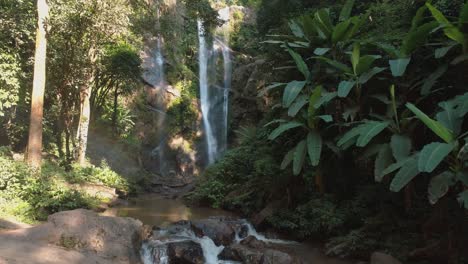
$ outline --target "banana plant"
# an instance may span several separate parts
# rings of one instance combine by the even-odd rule
[[[433,17],[437,22],[441,30],[442,28],[444,35],[452,41],[444,47],[440,48],[435,51],[435,56],[440,58],[446,55],[449,50],[457,46],[461,46],[464,55],[468,53],[468,33],[466,29],[468,22],[468,2],[463,5],[460,13],[458,19],[455,24],[450,22],[440,11],[428,2],[426,5]],[[455,59],[452,63],[456,64],[461,61],[467,59],[463,55]]]
[[[432,119],[411,103],[406,104],[407,109],[409,110],[444,142],[433,142],[424,146],[421,151],[412,153],[409,139],[397,138],[392,138],[392,150],[396,159],[396,162],[387,166],[380,173],[380,177],[396,172],[390,185],[390,191],[398,192],[421,173],[432,173],[441,168],[443,163],[447,164],[446,169],[432,178],[428,190],[428,196],[430,203],[435,204],[441,197],[445,196],[451,187],[461,186],[459,196],[459,200],[468,210],[468,189],[468,159],[466,154],[468,147],[468,133],[461,133],[461,126],[465,116],[468,112],[468,93],[456,97],[452,100],[439,103],[440,110],[436,115],[436,120]],[[389,156],[388,150],[382,150],[377,157],[376,165],[385,164],[384,160]]]
[[[301,172],[305,162],[306,156],[308,156],[312,166],[318,166],[320,162],[323,142],[318,128],[321,121],[328,123],[334,121],[331,115],[318,115],[319,111],[315,107],[315,105],[320,99],[322,91],[322,86],[316,86],[308,99],[303,96],[302,95],[296,103],[289,105],[288,115],[296,119],[292,121],[280,120],[276,120],[266,125],[268,126],[274,123],[279,123],[280,125],[270,133],[269,138],[271,140],[275,140],[287,131],[294,129],[301,129],[305,136],[297,145],[286,154],[280,167],[284,169],[293,163],[293,171],[294,175],[298,175]],[[285,97],[289,98],[291,92],[285,89],[284,93]],[[300,117],[296,117],[301,109],[303,115]]]

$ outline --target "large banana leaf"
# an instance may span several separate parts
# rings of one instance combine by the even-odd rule
[[[284,107],[290,107],[291,105],[298,96],[306,84],[306,81],[292,81],[286,85],[283,95],[283,102],[282,102]]]
[[[390,67],[392,75],[395,77],[399,77],[403,76],[406,71],[407,67],[409,64],[411,60],[411,58],[398,58],[400,59],[389,60]]]
[[[344,5],[342,9],[341,10],[339,17],[339,21],[344,21],[349,19],[354,5],[355,0],[347,0]]]
[[[285,132],[291,129],[292,129],[304,126],[303,125],[303,124],[299,122],[290,122],[282,124],[279,127],[272,131],[273,132],[269,135],[269,139],[272,140],[276,139],[278,137]]]
[[[408,136],[404,135],[394,134],[391,139],[391,145],[392,153],[394,157],[397,161],[401,161],[407,158],[410,154],[412,146],[411,140]]]
[[[436,20],[443,28],[444,34],[449,38],[456,41],[458,43],[462,45],[466,45],[465,42],[465,37],[463,33],[455,26],[451,23],[449,21],[441,12],[429,3],[426,3],[426,5],[429,9],[432,14],[432,15]]]
[[[306,155],[306,142],[307,141],[303,140],[302,141],[298,143],[296,147],[294,152],[293,163],[293,171],[294,175],[299,175],[299,174],[301,171],[304,164],[305,159]]]
[[[383,131],[390,124],[387,122],[380,122],[370,121],[372,122],[367,122],[367,124],[363,127],[359,137],[356,145],[359,147],[363,147],[367,145],[372,139]]]
[[[295,117],[300,110],[308,103],[308,98],[304,95],[302,95],[297,98],[293,104],[289,107],[288,111],[288,115],[291,117]]]
[[[288,46],[287,49],[291,56],[294,60],[298,69],[304,76],[306,80],[309,80],[310,76],[310,72],[307,65],[303,59],[298,53],[293,50]]]
[[[369,71],[372,65],[377,59],[381,58],[381,56],[377,55],[366,55],[360,58],[356,68],[355,73],[356,75],[360,75],[364,73],[365,72]]]
[[[317,109],[321,107],[322,105],[326,104],[332,100],[337,97],[337,92],[333,92],[331,93],[322,93],[321,97],[320,98],[314,105],[315,108]]]
[[[448,171],[445,171],[431,179],[428,189],[428,197],[431,204],[435,204],[441,198],[446,195],[449,190],[449,188],[455,184],[455,176],[452,172]]]
[[[288,167],[291,162],[292,162],[295,148],[291,150],[285,155],[285,156],[281,164],[281,170],[283,170],[287,167]]]
[[[401,53],[405,56],[409,56],[418,48],[425,44],[430,33],[437,27],[438,23],[436,22],[428,22],[409,32],[404,39],[403,42],[401,49]]]
[[[351,22],[350,20],[346,20],[337,24],[334,29],[332,35],[332,43],[335,44],[346,39],[345,38],[347,32],[350,28]]]
[[[377,182],[381,182],[384,176],[383,171],[386,168],[392,163],[392,155],[391,150],[388,144],[384,144],[386,145],[381,146],[376,158],[374,166],[374,175],[375,179]]]
[[[404,165],[398,172],[393,179],[390,185],[390,190],[394,192],[399,192],[404,187],[419,174],[417,158],[415,155],[411,160]]]
[[[415,106],[411,103],[407,103],[406,106],[409,109],[429,128],[436,134],[441,138],[448,143],[449,143],[453,142],[455,138],[453,134],[449,129],[445,127],[440,123],[432,119],[425,114]]]
[[[420,153],[418,163],[418,168],[420,172],[426,172],[430,173],[447,157],[454,148],[453,144],[437,143],[432,143],[425,146]]]
[[[353,81],[341,81],[338,87],[338,96],[342,98],[343,98],[347,97],[350,92],[355,85],[355,82]]]
[[[432,88],[440,77],[441,77],[446,73],[448,69],[448,65],[446,64],[442,64],[444,65],[439,66],[432,74],[428,76],[424,82],[420,92],[422,96],[423,95],[428,95],[431,91]]]
[[[468,210],[468,190],[464,190],[466,191],[462,192],[458,195],[458,199],[456,199],[460,202],[459,203],[463,205],[466,210]]]
[[[322,140],[321,136],[318,132],[314,130],[309,133],[307,137],[307,145],[308,153],[312,166],[316,166],[319,164],[322,150]]]
[[[350,140],[358,136],[356,146],[363,147],[367,145],[371,140],[385,129],[389,124],[388,122],[367,121],[367,122],[358,126],[352,129],[348,132],[338,141],[337,145],[340,147],[346,144]]]
[[[457,136],[460,132],[463,121],[462,117],[459,117],[455,108],[455,105],[451,102],[443,102],[439,104],[443,109],[444,110],[436,114],[436,118],[438,122],[439,122],[447,128],[451,130]]]

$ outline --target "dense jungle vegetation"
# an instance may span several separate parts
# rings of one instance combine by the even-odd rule
[[[250,9],[256,22],[246,23],[242,12],[236,13],[231,23],[230,45],[234,53],[235,67],[261,60],[270,67],[251,101],[262,104],[251,123],[239,125],[230,120],[230,147],[223,157],[198,175],[194,190],[185,196],[188,202],[236,211],[265,228],[272,228],[301,241],[325,241],[326,254],[354,259],[366,259],[375,250],[386,251],[406,263],[468,263],[468,77],[468,4],[463,0],[364,0],[360,1],[308,0],[234,0],[216,1],[202,0],[162,1],[124,0],[0,0],[0,216],[31,223],[45,220],[51,213],[78,208],[98,208],[107,199],[90,195],[75,187],[81,184],[96,184],[114,188],[123,197],[149,191],[152,174],[144,168],[130,174],[123,173],[102,162],[91,161],[87,152],[88,140],[98,133],[107,137],[130,153],[141,153],[150,145],[155,146],[154,135],[143,135],[140,128],[154,121],[146,99],[141,53],[151,36],[164,36],[168,81],[181,95],[168,105],[167,113],[172,117],[169,129],[171,135],[183,135],[190,150],[201,140],[196,125],[200,112],[198,103],[197,19],[202,19],[209,30],[220,23],[215,10],[227,5],[238,5]],[[48,52],[41,57],[39,51],[46,46]]]

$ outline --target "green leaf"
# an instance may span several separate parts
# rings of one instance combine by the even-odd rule
[[[453,173],[449,171],[445,171],[431,179],[428,189],[428,197],[431,204],[436,204],[439,199],[446,195],[449,190],[449,188],[455,184],[455,177]]]
[[[370,70],[364,73],[360,76],[358,81],[360,84],[364,84],[366,83],[377,74],[387,69],[388,68],[375,67]]]
[[[448,129],[438,122],[432,119],[425,114],[415,106],[410,103],[406,103],[406,107],[414,113],[423,123],[437,135],[445,141],[445,142],[450,143],[454,141],[454,136],[452,132]]]
[[[310,132],[307,137],[307,145],[308,153],[312,166],[316,166],[319,164],[322,150],[322,140],[321,136],[318,132],[314,130],[314,131]]]
[[[322,105],[327,103],[331,101],[332,100],[337,97],[337,93],[335,92],[331,92],[333,93],[322,93],[322,95],[320,99],[314,104],[314,107],[317,109],[322,106]]]
[[[295,148],[293,149],[286,154],[281,164],[281,170],[283,170],[288,167],[291,162],[292,162]]]
[[[355,72],[356,75],[360,75],[367,71],[369,71],[372,65],[377,59],[381,58],[381,56],[375,55],[367,55],[360,58]]]
[[[309,80],[310,76],[310,73],[307,65],[303,59],[298,53],[293,50],[288,46],[287,49],[291,56],[294,60],[298,69],[304,76],[306,80]]]
[[[339,17],[339,21],[344,21],[349,19],[352,11],[352,9],[354,5],[355,0],[347,0],[344,5],[342,9],[341,10]]]
[[[269,139],[272,140],[276,139],[278,137],[285,132],[291,129],[297,128],[303,126],[303,124],[298,122],[290,122],[282,124],[279,127],[272,131],[273,132],[269,135]]]
[[[364,124],[362,125],[360,125],[352,129],[346,133],[341,138],[337,143],[338,148],[339,147],[341,147],[344,145],[349,141],[353,139],[358,137],[361,133],[362,128],[366,125]]]
[[[389,59],[390,68],[393,76],[395,77],[399,77],[403,76],[407,68],[407,67],[411,60],[411,58],[398,58],[400,59],[390,60]]]
[[[468,190],[464,190],[466,191],[462,192],[459,194],[457,199],[460,204],[463,205],[466,210],[468,210]]]
[[[348,73],[352,73],[352,72],[351,68],[344,64],[334,60],[329,59],[325,57],[313,57],[320,60],[321,60],[325,62],[331,66],[343,72]]]
[[[332,36],[332,43],[335,44],[339,42],[340,41],[344,40],[344,36],[345,37],[347,32],[349,29],[351,21],[350,20],[346,20],[337,24],[333,31]]]
[[[306,154],[306,141],[304,140],[300,142],[299,142],[296,147],[294,152],[293,163],[293,171],[294,175],[299,175],[300,171],[301,172],[304,162]]]
[[[459,180],[461,182],[466,186],[468,186],[468,172],[466,171],[460,171],[462,172],[458,172],[456,176],[457,176],[457,180]]]
[[[308,98],[305,96],[299,96],[295,102],[289,107],[288,111],[288,115],[291,117],[295,117],[300,110],[308,103]]]
[[[454,45],[449,45],[451,46],[442,47],[435,50],[434,54],[436,59],[439,59],[445,57],[446,54],[454,47],[456,46]]]
[[[363,127],[357,142],[356,146],[361,147],[363,147],[367,145],[372,139],[383,131],[390,124],[387,122],[380,122],[370,121],[372,122],[367,122]]]
[[[341,81],[338,87],[338,96],[342,98],[347,97],[352,88],[355,86],[355,82],[353,81]]]
[[[442,13],[429,3],[426,3],[426,5],[429,9],[433,16],[442,27],[443,25],[443,30],[446,36],[462,45],[465,45],[465,38],[462,32],[456,27],[448,21],[448,20]]]
[[[289,107],[294,101],[300,93],[304,87],[306,83],[305,81],[293,81],[289,83],[288,83],[284,91],[283,96],[283,102],[282,102],[284,107]]]
[[[410,154],[412,146],[411,140],[408,136],[404,135],[394,134],[391,139],[391,147],[393,156],[397,161],[401,161],[407,158]]]
[[[381,182],[383,178],[384,174],[383,173],[384,169],[388,167],[392,162],[392,155],[390,147],[386,144],[382,146],[381,146],[376,158],[374,166],[374,175],[375,179],[377,182]]]
[[[330,52],[330,48],[317,48],[314,50],[314,54],[318,56],[322,56],[326,54],[329,50]]]
[[[359,65],[360,57],[360,45],[359,43],[355,43],[353,46],[353,51],[351,55],[351,60],[353,68],[353,72],[356,74],[358,63]]]
[[[434,72],[426,78],[421,89],[421,95],[428,95],[430,92],[432,88],[440,77],[441,77],[445,74],[448,69],[448,65],[447,64],[443,64],[437,68],[435,72]]]
[[[314,106],[321,98],[322,90],[322,86],[317,86],[313,91],[311,95],[309,100],[308,117],[308,124],[310,128],[314,127],[315,115],[316,117],[317,110]]]
[[[262,97],[266,94],[271,90],[275,88],[287,85],[286,83],[274,83],[264,88],[258,95],[258,97]]]
[[[425,44],[430,33],[436,28],[438,23],[436,22],[429,22],[425,24],[416,28],[416,29],[410,31],[406,36],[403,41],[403,43],[401,49],[401,54],[405,56],[410,56],[412,52],[413,52],[418,48]]]
[[[449,129],[456,135],[461,131],[461,128],[463,120],[462,118],[458,116],[453,104],[448,102],[442,102],[439,104],[444,110],[436,114],[436,120],[442,124],[445,127]]]
[[[333,117],[330,115],[321,115],[317,117],[321,119],[325,122],[328,123],[329,123],[333,121]]]
[[[326,9],[321,9],[314,14],[315,18],[318,23],[324,27],[322,28],[326,31],[325,33],[329,36],[330,36],[333,30],[333,25],[331,21],[331,19],[329,15],[329,11]]]
[[[420,172],[426,172],[430,173],[447,157],[454,148],[453,144],[437,143],[432,143],[425,146],[420,153],[418,164],[418,168]]]
[[[304,33],[301,28],[297,23],[296,21],[292,20],[288,23],[291,30],[291,31],[294,35],[295,36],[299,38],[303,38],[304,37]]]
[[[384,176],[388,174],[392,173],[397,170],[406,165],[406,163],[407,163],[413,160],[413,156],[411,156],[399,161],[397,161],[397,162],[390,165],[382,171],[382,176]]]
[[[462,6],[461,11],[459,17],[459,28],[462,29],[466,27],[464,27],[468,22],[468,2]]]
[[[394,192],[399,192],[404,187],[419,174],[417,158],[413,157],[410,161],[405,164],[398,172],[393,179],[390,185],[390,190]]]

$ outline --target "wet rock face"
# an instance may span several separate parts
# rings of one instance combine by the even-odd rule
[[[180,264],[204,264],[204,259],[203,252],[201,247],[198,243],[191,241],[185,241],[181,242],[172,243],[168,244],[167,252],[169,263]]]
[[[193,221],[191,225],[193,230],[198,237],[206,236],[212,239],[217,246],[223,245],[224,246],[230,245],[233,241],[236,233],[233,227],[232,223],[227,222],[222,219],[217,219],[209,219],[203,220]]]

